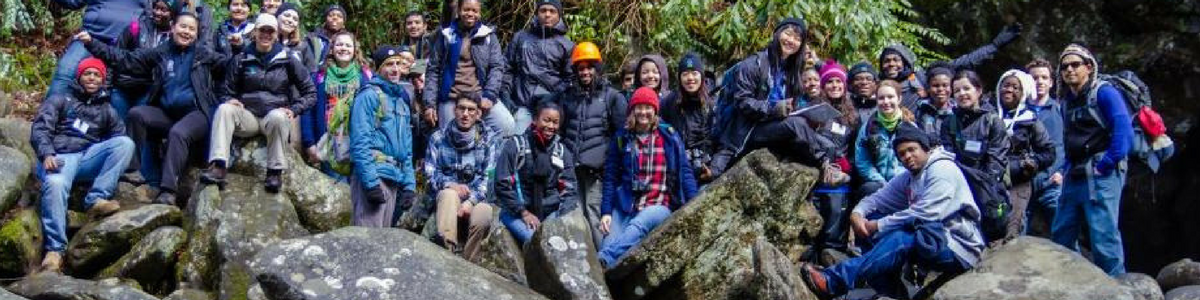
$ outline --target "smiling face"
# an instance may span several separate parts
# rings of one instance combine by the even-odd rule
[[[542,26],[547,27],[552,27],[558,24],[560,17],[559,11],[553,5],[545,4],[547,5],[542,5],[537,8],[537,17],[538,21]]]
[[[839,77],[832,77],[826,81],[822,88],[827,99],[841,99],[846,95],[845,82]]]
[[[680,74],[680,84],[684,92],[690,94],[694,94],[700,91],[702,84],[702,76],[701,72],[697,71],[685,71]]]
[[[230,19],[239,24],[247,20],[249,13],[250,8],[246,1],[247,0],[231,0],[228,7],[230,14]]]
[[[575,67],[576,71],[576,74],[580,84],[584,86],[591,86],[595,79],[596,71],[595,67],[593,63],[589,61],[583,61],[576,63]]]
[[[864,72],[862,73],[855,74],[852,80],[852,84],[854,88],[855,93],[860,96],[869,97],[874,95],[877,83],[873,74]]]
[[[631,112],[630,117],[634,120],[632,129],[636,132],[647,132],[653,128],[656,124],[658,119],[657,117],[657,113],[653,106],[646,104],[640,104],[635,106]]]
[[[639,72],[640,86],[647,87],[657,90],[660,86],[661,76],[659,69],[654,62],[648,60],[642,62],[639,67]]]
[[[982,91],[977,87],[973,85],[969,79],[965,78],[959,78],[953,82],[954,95],[959,107],[975,110],[978,106],[978,102]]]
[[[1001,84],[1000,97],[1002,103],[1006,109],[1010,110],[1016,108],[1022,100],[1022,89],[1023,89],[1019,80],[1016,76],[1010,76],[1005,78],[1004,78]]]
[[[280,34],[290,34],[296,30],[300,22],[299,18],[299,14],[294,10],[288,10],[281,14],[280,14],[278,19],[280,28]]]
[[[395,83],[401,82],[409,72],[413,61],[411,52],[403,52],[387,59],[383,62],[378,71],[385,80]]]
[[[198,26],[196,18],[190,15],[185,15],[178,18],[172,28],[172,37],[176,45],[184,47],[190,46],[196,39],[196,35]]]
[[[426,30],[426,23],[424,17],[420,15],[413,15],[406,18],[405,23],[405,28],[408,38],[420,38],[425,34]]]
[[[881,68],[885,75],[885,78],[895,78],[899,77],[899,74],[903,71],[904,65],[903,61],[900,55],[893,53],[889,53],[884,56]]]
[[[339,34],[334,38],[334,42],[332,47],[332,51],[335,61],[340,64],[352,62],[355,57],[355,53],[356,45],[353,36],[346,34]]]
[[[104,79],[99,70],[95,68],[88,68],[78,77],[78,82],[87,94],[93,94],[97,92],[101,89]]]
[[[782,57],[787,58],[799,52],[802,47],[802,33],[795,26],[788,26],[787,28],[781,31],[778,35],[779,43],[781,50]]]
[[[276,34],[276,29],[272,27],[265,27],[261,26],[255,28],[255,43],[256,49],[263,52],[267,51],[271,49],[278,38]]]
[[[951,81],[951,76],[944,74],[939,74],[930,78],[930,96],[935,106],[941,107],[947,103],[950,99],[952,94]]]
[[[802,74],[801,81],[804,94],[811,97],[815,97],[820,94],[820,79],[819,75],[816,70],[812,69],[806,69]]]
[[[1029,69],[1030,73],[1034,80],[1038,99],[1044,99],[1049,93],[1054,84],[1054,81],[1049,67],[1037,67]]]
[[[540,131],[544,136],[548,138],[556,135],[560,126],[560,112],[558,109],[550,108],[542,108],[539,112],[534,124],[536,130]]]
[[[327,14],[325,18],[325,28],[332,32],[339,32],[343,30],[345,26],[345,15],[342,11],[338,10],[334,10]]]
[[[467,28],[473,28],[477,22],[479,22],[482,10],[480,2],[477,0],[465,0],[460,3],[459,15],[458,19],[462,27]]]
[[[152,11],[152,19],[155,24],[160,28],[164,28],[170,25],[171,12],[170,8],[166,2],[162,1],[155,1]]]
[[[894,87],[885,85],[878,88],[876,93],[877,109],[882,113],[886,115],[893,115],[899,112],[900,106],[900,99],[898,91]]]

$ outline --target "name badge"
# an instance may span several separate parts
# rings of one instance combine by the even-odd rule
[[[72,125],[72,127],[79,131],[83,133],[87,133],[90,128],[90,125],[86,122],[82,120],[78,119],[76,119]]]
[[[836,122],[832,122],[831,125],[831,132],[832,132],[838,135],[845,135],[846,133],[846,127]]]
[[[564,168],[564,164],[563,160],[559,157],[552,157],[551,160],[552,164],[557,168]]]
[[[965,151],[973,153],[980,153],[982,150],[982,142],[979,141],[969,140],[965,143],[964,149]]]

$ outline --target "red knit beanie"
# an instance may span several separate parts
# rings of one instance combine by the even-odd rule
[[[632,112],[637,105],[644,104],[652,106],[657,113],[659,109],[659,101],[657,93],[652,89],[648,87],[642,87],[635,90],[628,105],[627,112]]]
[[[79,78],[86,70],[90,68],[94,68],[98,70],[101,77],[106,77],[106,67],[103,61],[94,57],[90,57],[83,60],[78,64],[76,72],[76,78]]]

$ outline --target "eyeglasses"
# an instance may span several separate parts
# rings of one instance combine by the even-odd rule
[[[1075,69],[1085,65],[1089,65],[1085,62],[1081,61],[1075,61],[1077,62],[1061,63],[1060,68],[1064,70]]]

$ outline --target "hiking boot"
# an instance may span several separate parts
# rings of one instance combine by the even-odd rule
[[[217,184],[223,186],[225,183],[225,179],[227,172],[224,162],[220,161],[213,161],[209,166],[200,176],[200,181],[205,184]]]
[[[41,271],[46,272],[60,273],[63,259],[62,256],[62,252],[54,251],[48,251],[45,255],[43,260],[41,264]]]
[[[824,274],[814,265],[810,263],[801,263],[799,266],[800,275],[809,289],[814,294],[820,299],[834,299],[829,289],[827,280]]]
[[[100,199],[88,209],[87,214],[93,219],[95,219],[113,214],[120,209],[120,205],[118,202],[111,200],[106,200]]]
[[[176,206],[176,197],[174,192],[167,190],[162,190],[158,195],[153,202],[155,204],[163,204],[167,205]]]
[[[278,193],[282,185],[282,170],[268,170],[264,184],[264,188],[267,192],[272,193]]]
[[[120,175],[119,180],[120,182],[124,182],[132,184],[138,186],[144,184],[146,181],[140,172],[136,170],[131,170]]]

